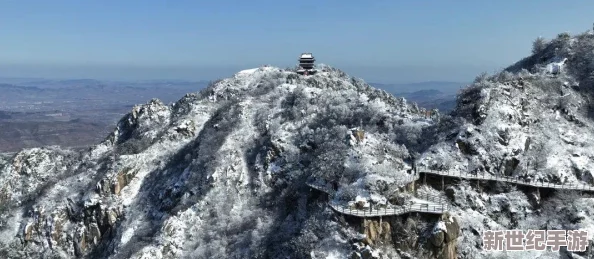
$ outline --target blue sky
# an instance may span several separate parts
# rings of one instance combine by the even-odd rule
[[[5,0],[0,2],[0,77],[88,78],[107,79],[211,79],[228,76],[239,70],[266,64],[284,67],[295,64],[297,56],[304,51],[313,52],[319,61],[342,69],[354,76],[361,77],[371,82],[397,83],[439,80],[450,81],[470,81],[481,71],[493,72],[529,54],[532,40],[540,35],[550,38],[563,31],[582,32],[592,28],[594,1],[506,0],[409,1],[385,0],[364,1],[332,0],[271,1],[267,0],[237,1],[219,0],[215,1],[91,0]]]

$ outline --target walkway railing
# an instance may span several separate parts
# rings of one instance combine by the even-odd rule
[[[426,203],[413,203],[403,206],[399,206],[392,208],[387,207],[374,209],[365,209],[361,210],[357,209],[347,206],[340,206],[329,202],[329,206],[334,210],[340,213],[353,216],[362,217],[374,217],[383,216],[400,215],[412,212],[416,212],[437,214],[441,214],[448,210],[448,206],[444,204]]]
[[[548,182],[536,181],[530,181],[513,177],[509,177],[505,176],[488,174],[484,172],[481,174],[472,174],[460,172],[446,171],[442,171],[434,170],[424,167],[418,167],[416,171],[420,174],[422,173],[436,175],[451,177],[455,177],[464,179],[477,180],[489,180],[493,181],[506,182],[514,184],[535,187],[550,188],[554,189],[567,190],[594,191],[594,186],[587,184],[579,184],[575,183],[563,184],[556,184]]]
[[[331,208],[336,211],[343,214],[360,217],[375,217],[382,216],[401,215],[406,213],[415,212],[438,214],[441,214],[449,209],[448,204],[442,203],[445,200],[441,197],[426,193],[415,195],[417,201],[414,200],[407,205],[390,207],[390,208],[386,206],[378,208],[360,209],[354,208],[350,206],[331,202],[328,203]],[[312,188],[325,193],[331,196],[334,195],[335,191],[314,182],[308,182],[307,185]]]
[[[444,197],[430,194],[418,192],[414,194],[415,199],[411,201],[408,205],[396,206],[390,207],[386,206],[378,208],[359,209],[346,205],[329,202],[329,206],[336,211],[348,215],[360,217],[371,217],[397,215],[414,212],[441,214],[449,209]],[[472,174],[460,172],[432,170],[426,167],[417,167],[414,174],[407,174],[404,179],[406,183],[418,180],[422,173],[427,174],[438,175],[446,177],[454,177],[462,179],[477,180],[487,180],[510,183],[518,185],[565,190],[594,191],[594,186],[587,184],[579,184],[575,183],[565,184],[556,184],[548,182],[523,180],[518,178],[497,175],[493,175],[485,173],[479,174]],[[332,196],[336,193],[331,186],[321,184],[314,182],[308,182],[307,185],[312,188]]]
[[[435,195],[424,192],[420,193],[417,189],[417,192],[413,195],[416,197],[420,199],[433,202],[439,204],[444,204],[446,200],[446,198],[442,196]]]

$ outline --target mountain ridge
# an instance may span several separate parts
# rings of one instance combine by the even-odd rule
[[[359,222],[349,218],[341,218],[325,205],[329,201],[356,206],[394,206],[407,199],[401,181],[415,165],[436,170],[449,170],[539,180],[544,182],[594,184],[592,120],[588,112],[590,101],[589,82],[583,70],[592,72],[591,57],[579,54],[594,49],[594,39],[581,35],[567,39],[562,34],[562,52],[534,63],[522,63],[519,70],[479,76],[471,85],[461,90],[451,114],[434,114],[428,119],[424,109],[326,65],[320,65],[318,75],[300,76],[289,69],[266,67],[244,70],[229,78],[216,81],[197,93],[191,93],[169,106],[156,99],[135,107],[119,121],[112,133],[99,144],[81,153],[53,148],[23,150],[0,165],[0,200],[9,207],[0,213],[0,254],[7,258],[47,255],[63,258],[84,257],[124,258],[229,258],[305,258],[363,256],[370,258],[518,258],[591,257],[593,252],[544,251],[502,252],[482,250],[482,231],[498,229],[587,229],[594,235],[594,199],[574,193],[542,193],[533,189],[464,181],[444,183],[434,179],[419,187],[433,195],[444,197],[450,211],[438,218],[420,215]],[[333,184],[337,190],[329,198],[310,193],[306,181],[313,178]],[[560,58],[569,58],[567,69],[550,69]],[[531,55],[548,57],[547,46]]]
[[[1,179],[13,190],[29,190],[21,193],[10,191],[10,199],[18,208],[29,197],[41,197],[35,203],[55,212],[53,219],[60,222],[64,228],[83,232],[69,241],[58,237],[42,240],[40,244],[53,245],[56,249],[50,253],[62,256],[110,256],[114,258],[137,256],[158,251],[176,257],[192,251],[197,257],[229,256],[201,240],[207,236],[188,241],[187,245],[178,237],[163,232],[167,226],[184,222],[175,212],[189,214],[197,205],[207,210],[223,210],[222,215],[228,215],[230,207],[213,208],[200,205],[209,200],[227,200],[230,204],[261,204],[249,194],[257,192],[270,201],[250,209],[261,214],[242,214],[242,218],[212,218],[234,224],[258,219],[257,215],[267,215],[262,220],[277,226],[274,206],[284,207],[280,201],[293,196],[300,202],[306,201],[306,192],[299,191],[294,194],[286,191],[306,188],[299,175],[312,173],[310,166],[324,166],[313,160],[310,153],[332,157],[336,147],[344,149],[348,128],[361,125],[360,118],[366,121],[364,125],[388,129],[396,124],[392,112],[405,121],[409,109],[415,109],[402,98],[395,98],[383,91],[374,89],[360,80],[349,77],[339,70],[321,66],[320,74],[303,78],[290,71],[269,67],[240,72],[233,77],[216,82],[199,92],[188,94],[170,107],[157,100],[138,106],[120,120],[115,130],[100,144],[81,154],[80,162],[70,160],[72,172],[64,168],[52,174],[63,180],[56,182],[54,186],[40,187],[35,177],[47,177],[44,160],[63,160],[62,156],[39,148],[18,153],[6,167]],[[292,247],[294,233],[284,237],[277,236],[291,230],[285,228],[277,234],[263,232],[259,242],[277,242],[278,248],[266,251],[256,247],[243,255],[250,257],[262,251],[267,254],[310,254]],[[14,256],[36,252],[32,242],[36,234],[29,234],[29,225],[23,224],[8,236],[19,236],[30,244],[26,249],[10,250]],[[164,250],[155,243],[142,241],[141,235],[156,235],[175,243],[176,250]],[[19,176],[28,179],[29,185],[21,186],[13,177],[19,175],[8,172],[19,171],[21,161],[30,161],[32,172]],[[286,208],[295,219],[290,221],[297,225],[308,224],[302,216],[297,216],[307,207]],[[56,195],[58,190],[63,190],[67,184],[70,195],[61,192],[61,197],[70,197],[73,202],[61,203]],[[89,235],[114,238],[88,246]],[[385,144],[382,148],[396,152],[408,152],[399,145]],[[209,219],[211,226],[199,224],[204,228],[217,232],[221,225]],[[70,220],[65,211],[79,215],[99,215],[84,216],[82,221]],[[331,216],[324,210],[320,211],[313,206],[314,218]],[[222,239],[244,240],[242,236],[233,235]],[[315,138],[329,133],[333,141]],[[45,189],[45,198],[36,195],[39,188]],[[238,248],[227,252],[239,255],[244,251]],[[227,185],[232,186],[236,196],[226,191]],[[352,109],[335,106],[346,102]],[[317,173],[333,173],[331,167]],[[429,123],[419,117],[415,124]],[[118,226],[103,222],[111,222],[117,217]],[[172,181],[160,181],[160,175],[165,176]],[[151,219],[155,213],[165,220]],[[337,230],[336,226],[329,222],[328,228]],[[299,246],[310,245],[304,239]],[[194,246],[191,250],[184,250],[186,245]],[[156,197],[152,196],[153,190],[160,194]],[[49,218],[45,213],[36,217]],[[26,221],[35,222],[35,217],[31,217]],[[34,211],[24,215],[39,215]],[[7,218],[8,223],[18,218]],[[81,180],[82,185],[76,183],[75,179]],[[93,205],[100,200],[102,205]]]

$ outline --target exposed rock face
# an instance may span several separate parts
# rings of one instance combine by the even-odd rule
[[[365,219],[363,222],[364,233],[366,237],[366,243],[371,245],[378,244],[390,244],[392,241],[392,232],[391,227],[389,222],[385,221],[373,220],[369,219]]]
[[[420,258],[453,259],[458,258],[457,247],[460,234],[460,226],[456,217],[449,212],[445,212],[439,219],[430,232],[431,233],[427,238],[425,235],[425,229],[422,227],[427,219],[411,215],[386,217],[386,220],[370,219],[366,219],[362,220],[362,226],[364,238],[360,244],[355,244],[354,250],[350,255],[351,258],[365,258],[364,248],[368,246],[372,248],[384,247],[387,245],[393,248],[397,253],[391,256],[397,255],[403,258]]]
[[[134,176],[138,171],[138,170],[134,171],[130,168],[125,168],[125,169],[116,174],[115,180],[112,185],[112,189],[114,194],[119,195],[122,188],[124,188],[131,181]]]
[[[359,149],[361,161],[348,161],[352,166],[343,184],[359,181],[374,187],[379,182],[385,183],[376,192],[383,192],[398,181],[399,174],[392,171],[404,167],[403,160],[411,155],[402,142],[416,142],[422,128],[428,123],[409,113],[413,107],[404,100],[372,88],[361,80],[352,78],[337,69],[321,66],[318,75],[298,76],[294,72],[271,67],[243,71],[230,78],[215,82],[201,92],[189,94],[170,106],[156,100],[134,107],[103,142],[87,150],[79,152],[48,148],[26,150],[0,161],[0,258],[148,258],[307,258],[313,253],[322,258],[336,252],[328,250],[328,245],[336,248],[344,258],[350,254],[349,244],[337,243],[335,237],[349,239],[353,233],[345,232],[334,219],[334,213],[312,201],[303,181],[311,175],[336,183],[340,176],[336,169],[345,164],[353,149]],[[391,241],[390,224],[370,224],[369,232],[374,244]],[[358,251],[362,258],[377,258],[377,248],[363,248]],[[381,182],[373,177],[382,166]],[[357,145],[349,146],[344,140],[352,137]],[[360,127],[361,131],[354,134],[349,129]]]
[[[512,174],[516,169],[520,163],[520,161],[515,157],[510,157],[512,158],[507,158],[505,161],[504,171],[503,174],[507,176],[511,176]]]
[[[433,168],[446,168],[451,171],[490,175],[505,175],[523,180],[549,182],[558,184],[567,183],[579,185],[592,182],[591,173],[594,169],[593,135],[594,81],[591,76],[594,72],[594,34],[586,33],[572,37],[564,33],[546,43],[545,47],[499,73],[492,75],[482,75],[476,78],[474,83],[459,92],[456,109],[436,127],[436,139],[440,139],[419,156],[418,165]],[[569,225],[582,229],[592,229],[589,219],[577,219],[572,208],[578,208],[586,213],[591,213],[592,200],[586,196],[580,196],[573,193],[574,198],[565,200],[565,204],[555,208],[550,203],[561,198],[561,193],[542,189],[542,197],[534,189],[499,183],[487,182],[463,181],[446,188],[444,194],[456,208],[452,212],[459,220],[461,237],[458,244],[458,256],[462,258],[506,257],[515,258],[558,256],[553,253],[532,251],[522,255],[487,252],[482,249],[481,233],[485,230],[500,229],[561,229]],[[441,243],[441,236],[434,236],[435,243]]]
[[[373,249],[370,245],[362,243],[356,243],[354,244],[353,245],[353,250],[348,257],[350,259],[377,259],[384,258],[378,251]]]
[[[481,231],[492,229],[593,229],[594,200],[573,195],[549,194],[530,203],[525,191],[509,185],[484,191],[467,181],[458,181],[443,192],[427,187],[436,195],[445,195],[452,206],[450,212],[443,215],[429,236],[421,236],[428,220],[415,214],[369,221],[362,232],[359,224],[352,228],[340,221],[326,205],[329,200],[309,192],[304,182],[312,177],[333,184],[337,194],[330,201],[343,204],[384,206],[403,181],[411,179],[409,163],[414,159],[419,166],[477,174],[501,174],[556,183],[594,181],[594,136],[593,54],[594,36],[585,35],[574,38],[559,37],[538,53],[497,75],[480,77],[470,86],[461,90],[456,108],[450,116],[442,116],[437,123],[411,111],[418,110],[403,99],[394,97],[332,68],[322,66],[315,76],[299,76],[292,71],[269,67],[247,70],[213,84],[199,93],[189,94],[173,105],[166,105],[157,100],[136,107],[120,121],[111,135],[103,142],[86,151],[76,152],[49,148],[25,150],[0,162],[0,258],[11,258],[276,258],[379,257],[380,244],[390,242],[403,258],[408,253],[423,258],[489,258],[497,254],[481,249]],[[354,250],[347,241],[362,233],[368,237]],[[568,57],[567,68],[548,73],[547,68]],[[550,251],[531,251],[519,256],[550,256]],[[354,126],[365,130],[365,136],[355,136],[351,130]]]
[[[454,259],[458,258],[457,249],[458,244],[457,239],[460,235],[460,225],[458,224],[457,217],[452,216],[448,211],[441,216],[434,229],[429,239],[430,243],[429,247],[433,258],[442,259]]]
[[[360,143],[364,141],[365,135],[365,131],[363,130],[354,130],[354,132],[353,133],[357,141],[357,143]]]
[[[408,194],[397,192],[399,193],[393,194],[394,195],[388,197],[390,203],[396,205],[406,205],[407,201],[410,199],[410,195],[406,195]]]

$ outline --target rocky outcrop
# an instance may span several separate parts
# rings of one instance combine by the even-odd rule
[[[78,208],[69,206],[62,210],[56,210],[49,212],[36,208],[29,212],[30,220],[22,229],[21,237],[25,244],[32,242],[38,244],[42,244],[49,247],[72,247],[72,251],[76,256],[81,256],[99,244],[104,236],[110,237],[113,233],[116,223],[121,216],[120,209],[101,205],[102,204],[88,204],[82,208]]]
[[[353,146],[356,145],[361,144],[365,142],[365,131],[361,129],[355,128],[357,129],[351,129],[351,133],[349,136],[349,144]]]
[[[65,258],[138,258],[142,257],[201,258],[305,258],[313,251],[324,255],[320,242],[336,242],[327,238],[339,236],[350,239],[332,220],[311,205],[306,193],[299,189],[302,177],[312,171],[326,175],[334,173],[344,154],[358,147],[365,159],[353,161],[354,168],[364,169],[368,160],[386,167],[381,191],[387,191],[393,172],[410,153],[404,146],[393,141],[400,129],[419,131],[427,124],[416,120],[419,116],[409,114],[410,107],[405,100],[372,88],[361,80],[351,78],[339,70],[326,67],[325,72],[307,77],[298,76],[292,72],[269,67],[241,72],[230,78],[215,82],[201,92],[188,95],[171,106],[156,100],[135,107],[119,121],[112,133],[101,143],[87,150],[72,153],[49,150],[26,150],[16,157],[0,160],[0,200],[12,202],[4,214],[0,205],[0,236],[7,236],[6,241],[0,239],[0,258],[31,258],[59,256]],[[362,258],[374,258],[380,244],[391,244],[394,236],[389,222],[370,222],[367,227],[368,238],[357,252]],[[278,230],[272,231],[278,208],[288,217]],[[364,176],[360,170],[354,170],[350,181]],[[14,229],[2,228],[3,222],[14,225]],[[407,141],[417,142],[417,136],[406,136]],[[355,145],[348,147],[344,139],[352,140]],[[303,222],[309,218],[317,220],[308,225]],[[210,240],[222,240],[220,244],[213,244]],[[370,181],[376,172],[369,172]]]
[[[370,245],[368,245],[361,243],[356,243],[354,244],[353,245],[353,250],[350,254],[348,258],[351,259],[376,259],[383,258],[378,251],[373,249]]]
[[[502,169],[511,174],[535,158],[545,158],[550,153],[544,140],[559,143],[557,158],[551,169],[570,169],[565,155],[580,152],[574,162],[583,172],[592,171],[590,145],[578,137],[591,133],[591,127],[581,129],[568,122],[564,128],[551,127],[564,119],[547,112],[555,98],[543,103],[543,97],[557,97],[555,92],[545,92],[536,87],[520,91],[517,87],[503,87],[502,81],[485,78],[462,91],[453,118],[443,118],[435,128],[420,116],[408,113],[418,108],[355,80],[351,80],[338,71],[329,71],[306,77],[274,68],[261,68],[238,73],[232,78],[220,81],[172,106],[167,106],[156,100],[135,108],[121,120],[111,138],[81,155],[84,159],[41,154],[17,158],[0,168],[0,190],[2,198],[16,201],[9,214],[19,215],[11,219],[19,229],[1,232],[13,243],[0,242],[0,251],[15,251],[13,244],[24,240],[31,256],[12,256],[7,258],[50,257],[49,251],[56,251],[70,257],[93,257],[92,252],[109,247],[101,258],[159,258],[168,253],[173,258],[306,258],[330,247],[336,251],[347,251],[349,243],[336,240],[350,239],[351,232],[335,222],[335,215],[304,191],[304,180],[315,173],[341,185],[333,189],[351,188],[347,196],[389,198],[388,190],[397,192],[400,175],[398,162],[410,158],[434,169],[448,169],[471,172],[495,172]],[[420,252],[419,258],[457,258],[460,230],[459,221],[448,213],[442,215],[429,237],[422,235],[428,216],[411,214],[398,217],[364,220],[361,232],[364,236],[353,253],[346,253],[340,257],[375,258],[374,249],[391,245],[398,251]],[[445,194],[455,201],[456,211],[474,212],[458,215],[467,226],[476,218],[477,224],[463,229],[491,228],[494,223],[479,200],[460,195],[448,188]],[[460,254],[471,259],[480,248],[471,241],[481,238],[465,230],[465,242],[460,245]],[[517,119],[524,113],[544,121],[528,130]],[[539,86],[556,86],[558,81],[541,79]],[[525,94],[533,104],[522,104],[520,96]],[[356,125],[366,134],[349,131]],[[38,210],[26,215],[20,215],[31,208]],[[529,174],[542,174],[540,170],[531,170]],[[271,174],[275,181],[264,181]],[[541,168],[547,164],[537,159]],[[499,221],[503,228],[511,226]],[[352,147],[343,142],[352,140]],[[550,175],[560,174],[548,169]]]
[[[136,173],[138,173],[138,169],[134,169],[129,167],[121,170],[114,175],[109,175],[102,179],[96,184],[95,189],[96,187],[96,192],[102,196],[107,196],[111,194],[119,195],[122,189],[128,185]]]
[[[512,174],[516,169],[520,163],[520,159],[519,161],[516,157],[510,157],[512,158],[507,158],[504,163],[503,170],[504,170],[503,174],[507,176],[511,176]]]
[[[138,171],[139,170],[135,170],[135,171],[130,168],[126,168],[118,173],[116,176],[115,180],[113,182],[113,193],[117,195],[120,193],[121,189],[125,187],[131,180]]]
[[[441,216],[439,221],[436,224],[429,239],[428,246],[428,250],[432,258],[441,259],[453,259],[457,258],[457,239],[460,235],[460,226],[456,218],[452,216],[448,211]]]
[[[388,201],[392,204],[394,205],[398,205],[403,206],[401,205],[406,205],[406,202],[410,199],[410,195],[406,195],[408,194],[398,192],[388,197]]]
[[[431,235],[427,238],[423,238],[424,227],[422,227],[427,219],[419,215],[417,216],[408,215],[404,217],[389,217],[385,219],[364,219],[362,225],[364,237],[360,241],[353,244],[353,251],[349,256],[352,258],[376,258],[372,256],[373,249],[385,246],[391,246],[403,258],[415,258],[440,259],[453,259],[457,258],[457,240],[460,235],[460,227],[457,218],[446,212],[439,219],[431,231]],[[419,244],[423,248],[419,250]]]
[[[380,220],[370,219],[364,219],[363,222],[364,233],[366,237],[365,243],[372,245],[377,244],[390,244],[392,241],[392,232],[391,227],[389,222]]]

